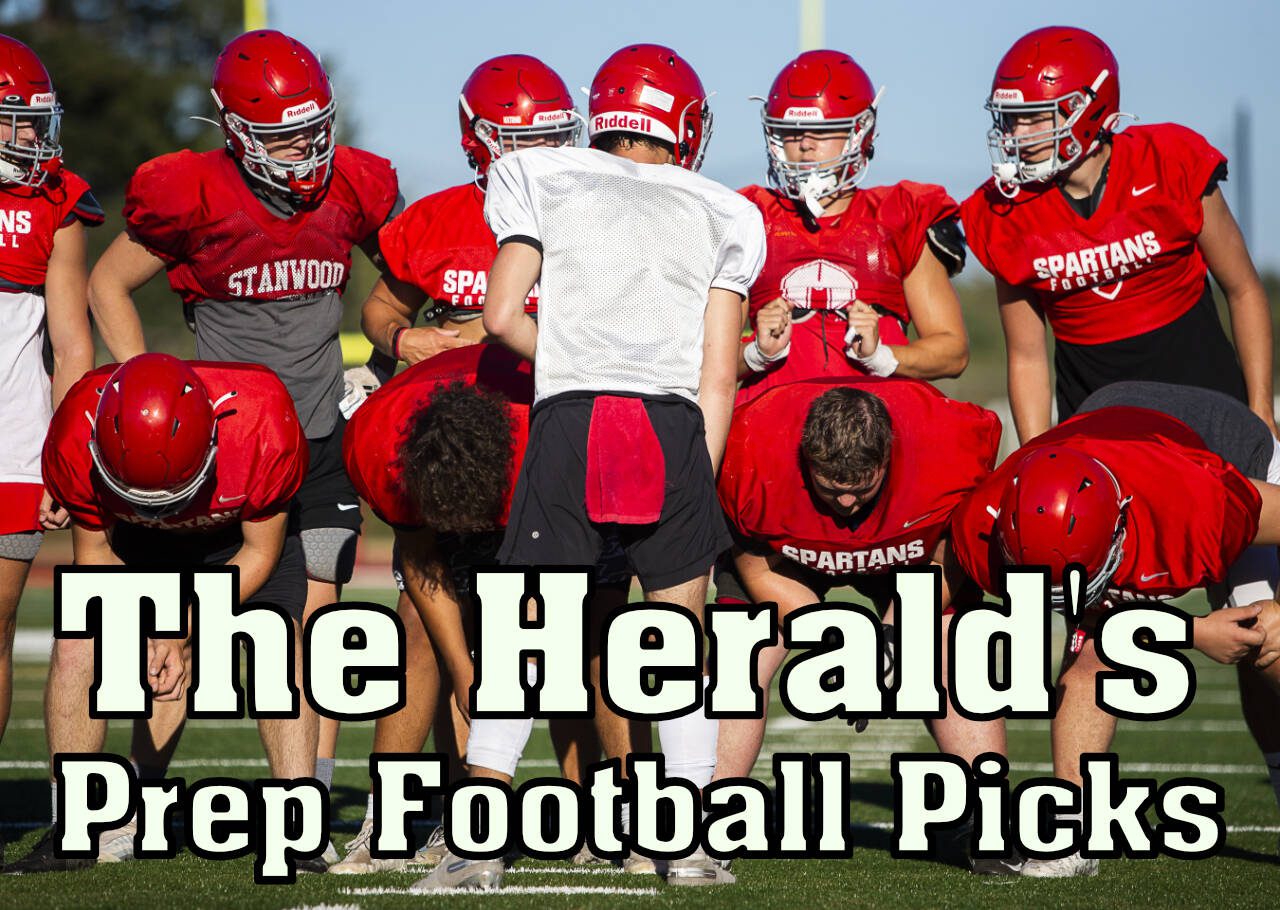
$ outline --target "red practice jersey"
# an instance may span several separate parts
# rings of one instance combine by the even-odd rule
[[[1023,452],[1043,445],[1062,445],[1096,458],[1114,473],[1123,497],[1133,497],[1128,504],[1123,557],[1107,595],[1113,600],[1158,599],[1179,596],[1208,583],[1224,580],[1229,567],[1255,539],[1262,500],[1256,488],[1233,467],[1208,450],[1199,436],[1182,422],[1159,412],[1131,407],[1112,407],[1081,414],[1040,435],[1009,458],[966,499],[953,517],[952,546],[963,568],[985,591],[1000,594],[999,569],[1004,565],[993,530],[1002,496]]]
[[[359,149],[337,146],[330,183],[319,203],[285,219],[270,212],[248,186],[235,161],[222,149],[200,153],[182,151],[155,158],[139,167],[129,182],[124,213],[130,235],[167,264],[169,283],[185,302],[240,300],[282,300],[344,290],[351,270],[351,248],[375,234],[389,216],[398,198],[398,180],[389,161]]]
[[[1196,243],[1203,224],[1203,191],[1226,158],[1198,134],[1174,123],[1131,127],[1114,136],[1104,191],[1093,217],[1081,218],[1054,184],[1037,190],[1024,188],[1011,200],[1004,198],[990,179],[962,205],[962,219],[969,247],[990,274],[1027,293],[1043,310],[1057,338],[1075,344],[1099,344],[1136,336],[1168,324],[1189,310],[1205,292],[1206,265]]]
[[[387,266],[395,277],[420,289],[432,301],[427,319],[453,311],[482,312],[489,270],[497,251],[495,239],[483,216],[484,194],[473,182],[447,189],[420,199],[384,226],[379,233],[379,246]],[[536,285],[526,302],[526,312],[533,313],[537,308],[537,290]]]
[[[78,219],[89,227],[102,224],[104,214],[84,179],[65,168],[39,188],[0,183],[0,278],[14,284],[33,287],[43,285],[56,231]]]
[[[819,219],[819,230],[811,232],[795,203],[764,187],[750,186],[739,191],[761,209],[767,236],[767,260],[750,293],[749,314],[753,328],[760,308],[781,297],[795,307],[841,310],[856,299],[881,309],[880,330],[882,343],[906,345],[905,326],[911,321],[902,284],[925,252],[928,230],[939,221],[958,217],[958,206],[942,187],[905,181],[895,185],[857,189],[846,212]],[[864,377],[866,373],[845,355],[847,323],[842,315],[815,312],[793,323],[790,353],[782,364],[745,380],[738,399],[739,406],[777,385],[820,376]]]
[[[929,562],[958,502],[994,467],[1002,428],[997,415],[980,407],[947,398],[926,383],[908,379],[864,378],[854,385],[881,398],[891,417],[893,436],[889,465],[881,491],[870,506],[846,520],[830,514],[811,492],[800,452],[801,432],[812,402],[826,391],[848,383],[821,379],[806,380],[773,389],[734,414],[718,486],[719,498],[727,516],[740,536],[760,543],[806,567],[831,575],[883,573],[904,566]]]
[[[533,400],[532,365],[498,344],[481,344],[446,351],[406,369],[371,395],[351,418],[344,435],[343,453],[347,471],[357,491],[383,521],[402,530],[430,525],[430,516],[423,516],[404,490],[401,449],[408,436],[412,420],[438,389],[458,381],[506,396],[514,424],[514,456],[501,523],[505,526],[510,506],[511,492],[527,446],[529,410]]]
[[[308,466],[308,447],[291,399],[281,381],[268,369],[254,365],[195,361],[190,363],[216,405],[217,449],[212,477],[183,511],[160,519],[144,519],[99,480],[88,446],[102,388],[119,364],[109,364],[87,373],[68,393],[53,418],[43,452],[42,466],[45,484],[55,500],[64,506],[78,526],[99,531],[119,521],[182,532],[199,532],[245,521],[265,520],[285,510],[299,488]]]

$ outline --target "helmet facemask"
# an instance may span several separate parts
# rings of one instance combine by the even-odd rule
[[[32,97],[33,102],[48,102],[44,104],[0,103],[0,123],[9,128],[9,138],[0,142],[0,181],[35,187],[43,185],[50,175],[57,173],[61,167],[62,148],[59,143],[62,108],[54,99],[54,95],[50,93],[44,96],[38,95]],[[22,144],[20,136],[23,129],[34,130],[34,144]]]
[[[141,518],[155,520],[177,514],[189,505],[211,474],[214,465],[217,448],[216,434],[200,467],[191,478],[173,489],[150,490],[130,486],[115,478],[104,462],[94,437],[90,438],[89,449],[93,463],[103,483],[114,493],[130,505]]]
[[[299,107],[310,108],[281,123],[254,123],[226,109],[221,110],[222,125],[233,153],[239,151],[238,158],[245,173],[275,193],[309,202],[324,192],[330,177],[335,149],[334,136],[335,102],[331,101],[322,109],[312,102]],[[300,135],[307,134],[307,143],[299,160],[283,160],[272,156],[268,150],[268,144]],[[223,108],[215,91],[213,99]]]
[[[771,185],[787,198],[805,203],[817,216],[822,211],[820,200],[845,192],[857,186],[865,176],[870,151],[875,132],[876,112],[874,103],[854,118],[804,122],[769,117],[766,111],[761,114],[769,157],[769,178]],[[848,136],[840,154],[833,158],[815,162],[790,161],[786,158],[784,139],[786,132],[847,130]]]

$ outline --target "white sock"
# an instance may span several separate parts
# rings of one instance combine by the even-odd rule
[[[51,826],[56,826],[58,819],[58,785],[56,780],[50,783],[51,803]]]
[[[471,721],[466,748],[466,760],[468,764],[513,776],[531,734],[533,726],[533,718],[486,719],[476,718]],[[537,667],[531,663],[526,663],[526,678],[531,684],[537,680]]]
[[[1278,806],[1280,806],[1280,752],[1269,752],[1264,754],[1264,759],[1267,765],[1270,780]]]
[[[325,787],[326,791],[331,790],[332,781],[335,763],[335,758],[316,758],[316,764],[315,775],[317,780]]]
[[[619,813],[622,833],[626,835],[630,834],[631,823],[630,822],[630,804],[624,800],[620,800],[620,809]]]
[[[370,821],[373,817],[374,811],[374,795],[370,793],[367,799],[367,806],[365,819]]]
[[[665,758],[666,773],[670,777],[686,778],[697,788],[702,789],[710,783],[715,769],[719,721],[705,716],[705,698],[703,708],[685,716],[659,721],[657,726],[661,750]],[[703,678],[704,689],[710,680]]]

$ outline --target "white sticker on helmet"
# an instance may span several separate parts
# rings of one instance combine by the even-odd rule
[[[321,109],[316,101],[312,100],[303,104],[285,109],[282,113],[282,121],[290,121],[302,118],[318,112]]]
[[[787,108],[782,119],[793,120],[821,120],[825,119],[824,113],[819,107],[813,107],[793,106]]]
[[[56,97],[55,93],[38,93],[32,95],[30,101],[31,106],[53,105],[56,101]]]
[[[1024,103],[1024,98],[1022,92],[1017,89],[996,89],[992,95],[992,102],[1001,102]]]
[[[643,104],[648,104],[665,112],[671,111],[675,101],[674,96],[651,85],[644,85],[641,90],[638,101]]]
[[[533,124],[538,125],[560,123],[568,121],[572,119],[572,115],[569,111],[563,110],[558,111],[540,112],[535,114],[533,118]]]

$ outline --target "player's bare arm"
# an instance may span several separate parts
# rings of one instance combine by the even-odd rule
[[[927,380],[957,377],[965,370],[969,360],[969,343],[959,300],[945,267],[927,244],[917,263],[904,280],[903,287],[909,312],[918,337],[907,345],[891,346],[899,364],[895,375]]]
[[[433,645],[440,652],[452,681],[455,702],[463,717],[468,719],[469,693],[473,677],[473,668],[464,630],[460,606],[446,591],[440,581],[445,570],[434,553],[434,535],[429,529],[408,532],[396,531],[396,537],[401,549],[405,580],[405,589],[427,629]]]
[[[740,340],[746,314],[746,300],[736,292],[713,287],[709,292],[705,318],[702,363],[699,390],[699,406],[703,415],[707,445],[713,467],[717,471],[724,452],[732,414],[742,347]]]
[[[1000,316],[1006,343],[1009,399],[1019,442],[1024,443],[1050,428],[1052,387],[1043,313],[1026,293],[996,278],[996,285]]]
[[[450,349],[477,343],[476,339],[461,337],[460,330],[429,326],[413,326],[414,318],[428,300],[426,294],[414,285],[399,280],[385,271],[372,289],[363,306],[361,320],[364,333],[379,351],[412,365]]]
[[[525,311],[525,302],[541,273],[542,253],[531,244],[515,241],[502,244],[495,258],[490,273],[489,284],[484,307],[483,322],[486,332],[525,359],[534,361],[537,339],[537,324]],[[736,346],[738,335],[733,339]]]
[[[226,564],[239,567],[239,598],[242,603],[254,595],[268,579],[278,563],[285,541],[288,513],[283,511],[271,517],[258,521],[242,521],[240,525],[243,541],[239,550]]]
[[[1209,269],[1223,290],[1227,300],[1232,332],[1246,384],[1250,408],[1276,433],[1273,405],[1273,352],[1271,315],[1265,291],[1245,244],[1244,238],[1219,188],[1203,199],[1204,225],[1196,241]]]
[[[744,345],[740,345],[738,361],[738,379],[745,379],[762,366],[758,361],[754,367],[751,362],[756,358],[747,350],[754,344],[760,360],[769,363],[784,359],[788,352],[792,334],[791,315],[791,306],[780,297],[768,302],[757,314],[754,340]]]
[[[164,269],[164,261],[123,231],[100,257],[89,277],[88,300],[99,333],[115,361],[123,362],[147,350],[139,316],[131,294]]]
[[[87,274],[85,259],[85,229],[81,221],[76,220],[56,232],[45,278],[48,333],[53,352],[52,404],[56,409],[71,386],[87,371],[93,367],[94,353],[92,335],[86,308]],[[46,489],[40,505],[40,523],[47,531],[68,527],[69,515],[52,498]]]

